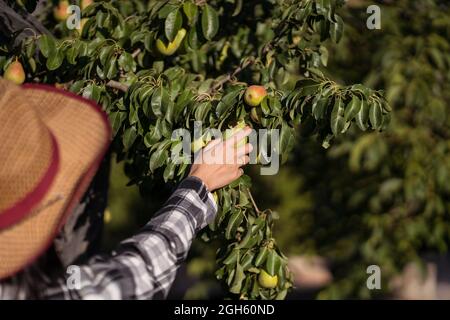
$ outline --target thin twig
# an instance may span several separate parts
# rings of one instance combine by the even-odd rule
[[[239,73],[250,65],[254,63],[255,62],[254,58],[252,58],[247,60],[242,64],[242,65],[237,68],[231,73],[230,73],[225,77],[221,80],[216,83],[212,88],[211,86],[210,93],[211,93],[221,88],[224,84],[232,79]]]
[[[110,80],[106,85],[106,86],[125,92],[127,92],[129,87],[128,85],[124,84],[114,80]]]
[[[247,188],[247,190],[248,194],[253,206],[254,206],[255,210],[259,215],[261,212],[257,206],[255,201],[249,188]]]
[[[139,48],[138,48],[131,54],[133,58],[135,58],[141,53],[141,49]]]

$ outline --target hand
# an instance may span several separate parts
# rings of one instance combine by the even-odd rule
[[[210,141],[199,153],[196,157],[191,169],[189,176],[193,176],[197,177],[203,181],[210,192],[220,188],[229,184],[240,177],[244,173],[241,167],[249,162],[249,158],[248,154],[252,151],[252,145],[247,143],[240,146],[237,144],[251,133],[251,128],[247,127],[231,135],[227,140],[223,141],[220,139]]]

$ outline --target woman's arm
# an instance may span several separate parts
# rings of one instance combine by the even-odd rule
[[[162,208],[150,222],[133,237],[122,242],[115,251],[108,255],[96,255],[85,264],[79,266],[79,287],[72,279],[78,278],[72,274],[65,274],[56,279],[48,279],[44,274],[29,272],[23,277],[0,283],[0,298],[25,299],[29,298],[54,299],[161,299],[166,297],[176,274],[177,268],[186,257],[191,244],[197,232],[213,220],[217,211],[217,207],[210,192],[230,183],[242,175],[241,166],[249,162],[247,154],[251,151],[251,144],[236,148],[235,143],[249,134],[251,130],[243,130],[228,140],[211,142],[201,153],[206,162],[194,163],[189,176],[181,183]],[[36,293],[37,297],[32,296],[30,292]]]
[[[202,181],[195,177],[188,177],[179,186],[156,216],[143,229],[130,239],[123,241],[115,251],[109,255],[98,255],[93,257],[84,265],[80,267],[80,288],[68,289],[67,282],[68,275],[52,282],[48,283],[44,280],[37,284],[43,287],[38,298],[45,299],[156,299],[165,298],[175,277],[177,268],[186,257],[192,241],[196,233],[213,219],[217,209],[212,196]]]

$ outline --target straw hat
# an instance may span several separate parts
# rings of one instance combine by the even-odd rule
[[[31,263],[47,249],[90,183],[108,147],[111,137],[111,130],[106,116],[96,104],[71,93],[47,85],[29,84],[20,87],[0,78],[0,279],[13,275]]]

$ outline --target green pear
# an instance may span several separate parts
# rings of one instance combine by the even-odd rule
[[[177,32],[177,34],[172,42],[169,42],[166,46],[164,43],[161,39],[157,39],[156,43],[156,47],[160,53],[166,56],[169,56],[174,54],[180,46],[186,34],[186,29],[182,28]]]

